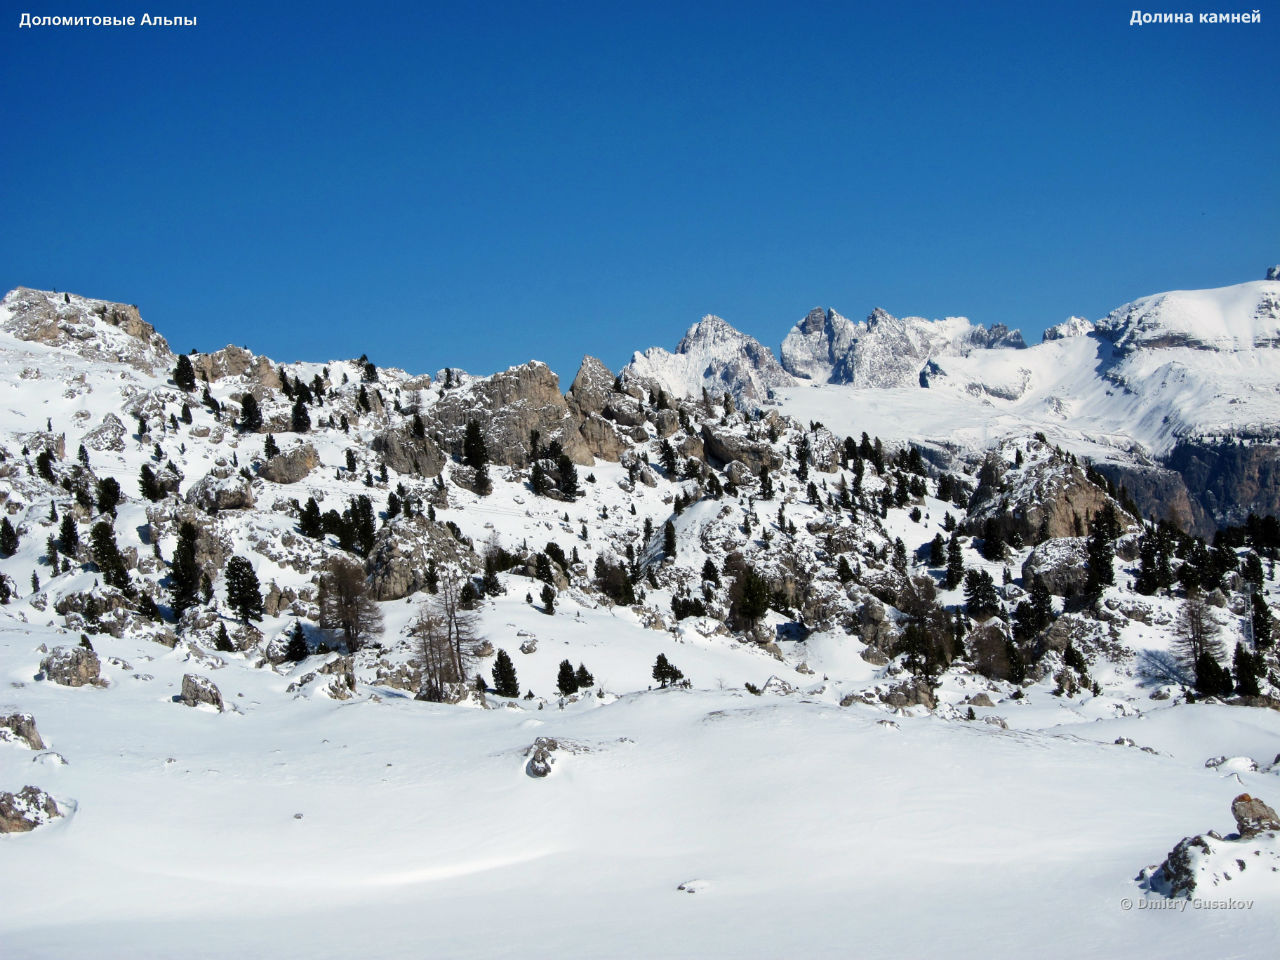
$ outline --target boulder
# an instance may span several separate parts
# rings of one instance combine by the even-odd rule
[[[86,448],[100,451],[109,451],[118,452],[125,448],[125,439],[128,435],[128,431],[118,417],[113,413],[107,413],[100,424],[85,434],[82,439],[82,443]]]
[[[1231,810],[1236,821],[1239,834],[1243,838],[1250,838],[1264,831],[1280,831],[1280,822],[1274,809],[1261,800],[1246,793],[1238,796],[1233,800]]]
[[[207,704],[216,708],[219,713],[223,711],[223,701],[218,687],[206,677],[193,674],[185,674],[183,678],[180,698],[181,702],[190,707],[195,707],[199,704]]]
[[[551,771],[551,766],[554,762],[553,752],[559,748],[559,744],[554,738],[538,737],[530,747],[526,749],[525,754],[529,759],[526,765],[526,773],[533,778],[545,778]]]
[[[902,708],[919,705],[932,711],[936,706],[936,701],[932,691],[928,684],[918,679],[912,679],[894,685],[886,692],[880,694],[881,701],[895,708]]]
[[[215,512],[232,509],[245,509],[253,507],[255,501],[251,481],[221,459],[211,471],[191,486],[186,495],[186,503],[200,507],[207,512]]]
[[[411,429],[400,428],[385,431],[373,439],[372,448],[380,456],[387,467],[403,475],[413,475],[430,478],[440,475],[446,461],[445,456],[436,443],[429,438],[415,436]]]
[[[1076,596],[1083,591],[1087,578],[1088,543],[1084,537],[1067,537],[1046,540],[1034,548],[1022,567],[1023,582],[1029,589],[1037,576],[1041,578],[1051,594],[1066,597]]]
[[[28,832],[52,819],[62,816],[55,801],[49,794],[37,787],[28,785],[17,793],[0,792],[0,834]]]
[[[738,460],[745,465],[752,476],[758,476],[762,468],[767,468],[771,471],[778,469],[781,465],[781,458],[768,444],[750,441],[726,430],[718,430],[705,423],[702,429],[702,438],[707,458],[713,463],[724,467]]]
[[[103,685],[100,675],[101,666],[98,656],[93,650],[78,646],[76,647],[56,647],[41,661],[40,670],[46,680],[70,687],[78,687],[86,685]]]
[[[0,716],[0,730],[8,731],[14,739],[23,741],[33,750],[44,750],[46,747],[39,733],[32,715],[23,713],[14,713],[7,716]]]
[[[292,484],[301,480],[320,464],[316,448],[308,442],[270,458],[261,468],[259,472],[264,479],[281,484]]]

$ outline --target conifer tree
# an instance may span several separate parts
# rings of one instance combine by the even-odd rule
[[[947,589],[955,589],[961,582],[965,575],[965,570],[961,548],[957,534],[953,531],[948,543],[947,565],[944,584]]]
[[[674,525],[671,520],[667,520],[664,525],[663,532],[663,547],[664,553],[667,559],[672,560],[676,558],[677,543]]]
[[[492,673],[494,690],[499,696],[514,698],[519,696],[519,685],[515,668],[510,657],[504,649],[498,649]]]
[[[941,533],[937,533],[930,545],[929,564],[930,567],[942,567],[947,563],[946,543]]]
[[[201,584],[201,571],[196,560],[196,552],[199,530],[191,521],[185,521],[180,525],[177,544],[175,548],[169,574],[172,604],[175,613],[179,618],[184,611],[196,603]]]
[[[186,354],[181,354],[177,360],[172,375],[175,384],[186,393],[195,390],[195,376],[193,367],[189,358]]]
[[[132,589],[127,569],[116,542],[114,532],[110,524],[105,521],[98,521],[91,530],[90,545],[92,557],[102,574],[104,580],[108,585],[121,590],[127,595],[132,595]]]
[[[119,483],[112,477],[108,476],[98,480],[96,488],[98,510],[103,513],[115,515],[116,508],[121,499],[121,491]]]
[[[294,402],[291,413],[291,428],[294,433],[307,433],[311,427],[311,422],[308,410],[306,405],[302,398],[298,397]]]
[[[580,493],[578,477],[576,467],[568,455],[562,452],[558,455],[556,463],[560,479],[559,489],[563,495],[575,500]]]
[[[234,652],[234,647],[226,629],[225,623],[220,622],[218,631],[215,637],[215,649],[220,652],[229,653]]]
[[[304,632],[300,622],[295,620],[295,625],[291,633],[286,650],[286,659],[296,663],[306,658],[309,654]]]
[[[242,400],[241,417],[236,426],[243,432],[257,432],[263,425],[263,418],[258,403],[252,393],[245,393]]]
[[[234,556],[227,562],[226,573],[227,603],[240,617],[246,624],[251,620],[261,620],[263,615],[263,600],[257,575],[249,561],[242,556]]]
[[[652,669],[652,676],[663,688],[683,680],[684,675],[678,668],[671,664],[663,653],[659,653]]]
[[[1254,697],[1261,695],[1258,680],[1262,670],[1262,658],[1250,653],[1241,642],[1237,642],[1234,654],[1233,665],[1235,676],[1235,692],[1241,696]]]
[[[575,680],[579,690],[590,688],[595,683],[593,675],[587,669],[584,664],[580,663],[575,674]]]
[[[560,663],[557,678],[557,688],[563,697],[576,693],[579,687],[575,670],[570,661],[566,659]]]
[[[140,467],[139,482],[140,494],[149,501],[154,502],[164,498],[164,491],[151,467],[145,463]]]
[[[78,528],[73,514],[69,511],[62,515],[59,531],[59,543],[61,551],[65,556],[74,558],[79,544]]]
[[[542,589],[540,596],[545,612],[549,615],[554,614],[556,596],[556,592],[550,584],[545,584]]]
[[[265,437],[263,455],[267,460],[279,455],[280,451],[273,434],[269,433]]]
[[[0,522],[0,555],[7,557],[12,556],[17,550],[19,546],[19,536],[9,519],[6,515]]]

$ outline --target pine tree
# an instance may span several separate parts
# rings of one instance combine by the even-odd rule
[[[174,552],[169,575],[171,587],[172,605],[175,613],[179,618],[184,611],[196,603],[201,581],[201,571],[196,560],[196,551],[199,532],[197,527],[189,521],[185,521],[179,526],[178,539]]]
[[[554,614],[556,596],[556,592],[550,584],[545,584],[542,589],[540,596],[545,612],[549,615]]]
[[[286,650],[286,659],[293,662],[299,662],[306,658],[309,654],[304,632],[300,622],[295,620],[295,625],[291,633]]]
[[[941,533],[937,533],[930,545],[930,551],[928,565],[931,567],[942,567],[947,563],[946,543]]]
[[[492,492],[492,484],[488,471],[490,456],[479,423],[475,420],[469,420],[466,427],[463,443],[463,463],[474,470],[476,491],[480,496],[486,496]]]
[[[975,620],[982,621],[999,614],[1001,606],[994,582],[990,574],[984,570],[969,570],[965,575],[964,582],[965,586],[964,590],[967,616]]]
[[[298,397],[294,402],[291,413],[291,428],[294,433],[307,433],[311,427],[311,421],[307,407],[302,398]]]
[[[664,439],[660,446],[660,462],[664,470],[667,474],[669,478],[674,479],[676,474],[677,464],[676,452],[668,439]]]
[[[672,521],[668,520],[664,525],[663,534],[663,548],[665,557],[670,560],[674,560],[676,556],[677,543],[675,529]]]
[[[774,495],[774,487],[772,479],[767,466],[762,466],[759,474],[760,488],[759,499],[766,501],[771,500]]]
[[[245,393],[242,400],[241,417],[236,426],[243,432],[257,432],[263,425],[263,418],[258,403],[252,393]]]
[[[562,696],[568,696],[577,692],[579,687],[575,670],[570,661],[566,659],[560,663],[557,678],[557,688]]]
[[[1192,588],[1180,608],[1175,623],[1175,638],[1172,649],[1188,667],[1199,677],[1203,671],[1206,658],[1216,666],[1225,652],[1222,643],[1217,637],[1219,629],[1201,592],[1196,588]],[[1210,691],[1216,688],[1217,674],[1210,668],[1206,675],[1206,689],[1200,689],[1201,683],[1197,678],[1197,689],[1207,695],[1215,695]]]
[[[520,691],[515,667],[506,651],[500,648],[497,653],[492,673],[494,690],[499,696],[514,698],[519,696]]]
[[[321,539],[324,535],[324,524],[318,504],[313,497],[309,497],[307,502],[300,512],[299,527],[301,534],[311,539]]]
[[[965,576],[965,570],[961,547],[956,533],[952,532],[948,543],[947,562],[944,584],[947,589],[954,589],[961,583]]]
[[[185,392],[192,392],[195,388],[195,376],[193,367],[189,358],[186,354],[181,354],[177,360],[172,375],[174,383]]]
[[[665,654],[659,653],[652,669],[652,677],[664,688],[685,678],[682,672],[669,662]]]
[[[164,499],[165,493],[150,465],[144,464],[140,467],[139,482],[140,494],[149,501],[154,502]]]
[[[709,556],[704,563],[701,576],[703,581],[712,583],[716,586],[720,585],[720,577],[716,565]]]
[[[584,664],[580,663],[575,674],[575,680],[579,690],[583,690],[592,687],[595,683],[593,675],[587,669]]]
[[[227,632],[225,624],[220,622],[218,631],[215,637],[215,649],[220,652],[229,653],[234,652],[234,647]]]
[[[94,562],[102,573],[104,581],[109,585],[122,591],[127,595],[132,595],[132,589],[123,557],[119,551],[111,525],[105,521],[98,521],[91,530],[90,547]]]
[[[120,485],[113,477],[108,476],[100,479],[97,483],[96,489],[98,509],[102,513],[115,515],[117,505],[120,503],[122,497]]]
[[[580,492],[578,477],[576,467],[567,454],[562,453],[557,457],[556,464],[560,479],[559,487],[562,494],[571,499],[576,499]]]
[[[263,453],[265,459],[270,459],[279,455],[280,451],[276,441],[272,433],[268,433],[265,439]]]
[[[6,515],[0,522],[0,555],[7,557],[12,556],[17,550],[19,546],[19,537],[8,517]]]
[[[1269,648],[1273,642],[1271,618],[1271,613],[1265,598],[1260,592],[1252,595],[1251,618],[1253,641],[1256,649],[1261,650]]]
[[[749,565],[743,571],[739,583],[735,584],[736,599],[735,608],[732,612],[736,620],[752,628],[767,613],[771,599],[771,592],[767,581]]]
[[[233,556],[227,563],[225,573],[228,605],[235,611],[246,624],[251,620],[261,620],[263,615],[263,600],[257,575],[249,561],[242,556]]]
[[[74,558],[79,544],[78,528],[74,516],[70,511],[63,515],[60,523],[59,538],[61,552],[66,556]]]
[[[1261,695],[1258,680],[1262,670],[1261,657],[1250,653],[1241,642],[1237,642],[1234,654],[1233,665],[1235,676],[1235,692],[1242,696],[1255,697]]]

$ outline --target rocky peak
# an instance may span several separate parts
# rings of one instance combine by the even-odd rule
[[[788,333],[781,346],[782,366],[793,375],[818,382],[827,382],[837,361],[847,353],[856,334],[855,324],[833,310],[816,307]]]
[[[1276,265],[1268,268],[1265,279],[1269,281],[1280,281],[1280,265]]]
[[[1047,342],[1066,339],[1078,336],[1085,336],[1095,331],[1094,323],[1082,317],[1073,316],[1060,323],[1046,329],[1042,336],[1042,342]]]
[[[149,324],[143,321],[136,306],[82,297],[77,295],[19,287],[9,293],[0,304],[0,327],[20,340],[63,348],[87,359],[127,364],[147,373],[173,360],[167,341]]]

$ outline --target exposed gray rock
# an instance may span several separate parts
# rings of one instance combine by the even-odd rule
[[[0,716],[0,728],[9,731],[15,739],[23,741],[33,750],[45,750],[46,746],[39,733],[32,715],[24,713],[14,713],[7,716]]]
[[[936,706],[936,700],[928,684],[918,679],[912,679],[896,684],[887,692],[880,694],[880,699],[891,707],[898,708],[920,705],[932,711]]]
[[[286,452],[281,453],[269,459],[261,468],[260,474],[264,479],[281,484],[291,484],[300,481],[319,465],[319,457],[314,446],[309,443],[305,443]]]
[[[206,379],[212,382],[223,378],[244,376],[259,387],[274,390],[280,389],[281,385],[278,371],[267,357],[257,356],[238,346],[229,345],[213,353],[191,355],[190,358],[197,380]]]
[[[715,465],[727,466],[737,460],[745,465],[751,476],[758,476],[762,468],[766,467],[771,471],[778,469],[781,465],[781,458],[771,447],[764,443],[751,441],[722,429],[714,429],[710,424],[704,424],[702,431],[702,438],[707,458]]]
[[[582,417],[602,413],[611,400],[618,396],[613,389],[616,376],[596,357],[585,356],[566,398],[572,411]]]
[[[86,448],[100,451],[119,451],[125,448],[124,438],[128,435],[128,431],[118,417],[113,413],[107,413],[100,424],[85,434],[82,438],[82,442]]]
[[[255,501],[251,482],[224,461],[219,461],[211,471],[191,486],[186,495],[186,501],[209,512],[215,512],[223,510],[252,508]]]
[[[1236,797],[1233,801],[1231,810],[1241,837],[1246,838],[1252,837],[1263,831],[1280,831],[1280,822],[1274,809],[1264,802],[1245,793]]]
[[[553,752],[559,748],[559,743],[554,738],[538,737],[534,742],[525,752],[529,759],[526,764],[526,773],[533,778],[545,778],[551,771],[551,767],[554,762]]]
[[[443,524],[430,522],[425,516],[416,515],[408,520],[400,519],[381,528],[377,533],[366,566],[371,591],[376,599],[385,601],[403,598],[426,587],[428,565],[433,558],[437,564],[461,563],[466,567],[472,555]]]
[[[376,436],[372,443],[372,449],[381,456],[388,468],[404,475],[414,475],[431,478],[440,474],[447,460],[437,444],[428,437],[415,437],[411,429],[390,429]]]
[[[585,417],[579,427],[580,433],[587,448],[594,457],[616,463],[628,447],[627,443],[618,433],[614,426],[607,420],[594,412]]]
[[[215,707],[220,713],[224,709],[222,696],[217,686],[205,676],[186,673],[183,677],[180,698],[183,703],[192,708],[202,703]]]
[[[28,785],[17,793],[0,792],[0,834],[28,832],[52,819],[62,816],[55,801],[49,794],[37,787]]]
[[[1040,577],[1051,594],[1066,597],[1076,596],[1083,591],[1087,578],[1087,540],[1082,537],[1048,539],[1034,548],[1022,567],[1023,582],[1030,588],[1036,577]]]
[[[104,683],[100,678],[100,661],[95,651],[77,646],[75,647],[56,647],[41,661],[40,669],[45,679],[64,686],[77,687],[88,685],[100,685]]]

